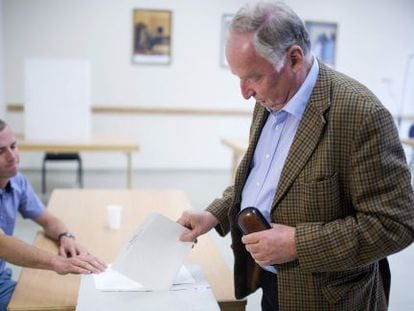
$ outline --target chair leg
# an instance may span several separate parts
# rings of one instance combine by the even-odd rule
[[[77,171],[78,178],[78,183],[80,188],[83,188],[83,174],[82,161],[80,157],[79,156],[78,163],[78,173]]]
[[[44,157],[42,164],[42,174],[41,178],[42,190],[42,194],[45,194],[46,192],[46,161]]]

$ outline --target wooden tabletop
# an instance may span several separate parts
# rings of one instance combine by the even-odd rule
[[[21,136],[17,136],[18,147],[20,151],[37,152],[111,152],[135,152],[139,151],[139,147],[134,137],[109,135],[92,135],[89,139],[72,141],[50,140],[28,140]]]
[[[414,139],[406,139],[402,140],[402,143],[412,147],[414,147]]]
[[[48,208],[51,212],[63,220],[76,235],[78,242],[87,247],[89,251],[109,263],[113,262],[117,254],[130,237],[136,228],[149,212],[158,212],[174,220],[180,216],[183,210],[192,208],[183,191],[173,190],[149,190],[54,190]],[[23,268],[15,291],[8,309],[15,311],[28,310],[75,310],[80,280],[80,276],[76,275],[61,276],[51,271],[47,271]],[[200,238],[185,262],[200,265],[206,278],[212,287],[213,292],[222,310],[245,310],[246,300],[235,300],[232,273],[208,235],[204,235]],[[122,225],[120,230],[112,230],[107,227],[106,220],[106,208],[107,204],[119,204],[123,206]],[[56,253],[58,248],[52,241],[39,234],[35,241],[35,245]]]
[[[133,153],[139,151],[139,146],[134,138],[127,136],[105,135],[92,135],[89,139],[72,141],[48,140],[30,140],[26,139],[21,135],[16,135],[17,143],[19,150],[23,152],[33,152],[56,153],[69,153],[92,152],[120,152],[126,155],[127,163],[126,167],[127,173],[127,187],[132,189],[133,177],[133,164],[132,159]]]

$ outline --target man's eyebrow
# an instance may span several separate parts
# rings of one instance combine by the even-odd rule
[[[7,147],[8,146],[18,145],[17,144],[17,140],[12,141],[9,145],[0,145],[0,149],[3,149]]]
[[[251,72],[250,72],[244,75],[244,78],[250,78],[263,75],[264,74],[258,71],[253,71]]]
[[[241,80],[245,80],[250,78],[254,75],[250,73],[251,74],[247,74],[239,77]]]

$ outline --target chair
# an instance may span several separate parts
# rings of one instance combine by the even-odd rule
[[[409,135],[408,135],[410,139],[414,139],[414,123],[410,126],[409,131]]]
[[[79,153],[45,153],[42,164],[42,193],[45,194],[46,192],[46,162],[49,161],[75,161],[78,163],[77,172],[77,181],[80,188],[84,187],[83,186],[83,176],[82,161],[80,156]]]

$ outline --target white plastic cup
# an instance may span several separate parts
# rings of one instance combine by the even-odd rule
[[[122,211],[122,207],[121,205],[113,204],[109,204],[111,205],[107,205],[107,215],[108,227],[111,229],[118,229],[121,227]]]

